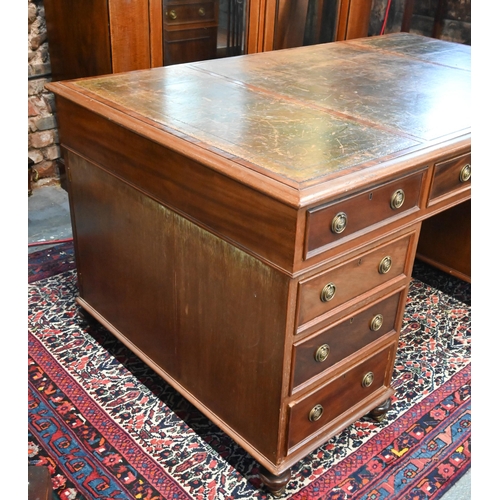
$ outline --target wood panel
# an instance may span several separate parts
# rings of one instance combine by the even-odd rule
[[[108,3],[101,0],[79,0],[75,1],[59,0],[45,0],[44,4],[52,74],[52,80],[56,81],[111,73],[112,69],[111,56],[111,43],[108,30]]]
[[[68,163],[71,167],[71,205],[75,227],[81,298],[104,317],[150,360],[150,365],[177,382],[181,389],[205,407],[245,440],[250,441],[268,458],[275,460],[276,456],[284,358],[288,278],[183,218],[82,158],[69,152]]]
[[[108,0],[109,4],[109,26],[111,43],[112,63],[112,73],[151,68],[150,34],[149,25],[149,0]]]

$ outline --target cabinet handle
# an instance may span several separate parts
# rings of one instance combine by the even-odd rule
[[[396,210],[400,208],[404,204],[405,198],[405,194],[403,189],[399,189],[394,192],[392,196],[391,195],[390,205],[393,210]]]
[[[175,10],[172,10],[168,12],[168,16],[173,20],[175,20],[177,18],[177,14],[176,14]]]
[[[206,12],[204,8],[202,7],[200,7],[198,11],[198,14],[202,17],[204,17],[206,14]]]
[[[371,386],[374,380],[374,376],[373,372],[369,372],[363,377],[362,381],[362,385],[363,387],[367,387]]]
[[[336,292],[336,287],[334,283],[330,282],[324,286],[321,292],[320,297],[322,302],[327,302],[333,299],[334,296]]]
[[[314,406],[309,413],[309,419],[312,423],[320,419],[323,413],[323,409],[322,405],[318,404],[319,405]]]
[[[370,323],[370,329],[373,331],[377,331],[382,327],[383,323],[383,315],[381,314],[377,314],[377,315],[373,317]]]
[[[331,223],[331,231],[334,233],[338,234],[342,233],[345,229],[347,225],[347,215],[343,212],[339,212],[333,219]]]
[[[391,268],[392,264],[392,260],[390,256],[386,256],[381,260],[379,264],[378,271],[380,274],[384,274],[388,273]]]
[[[469,164],[467,164],[463,166],[460,172],[460,173],[459,179],[461,183],[469,181],[471,178],[471,165]]]
[[[322,346],[318,347],[315,353],[315,360],[320,363],[325,361],[329,355],[330,351],[330,346],[327,344],[323,344]]]

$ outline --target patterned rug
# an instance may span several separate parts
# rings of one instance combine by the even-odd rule
[[[64,248],[35,254],[29,277],[29,389],[28,464],[49,466],[56,498],[65,499],[217,500],[270,498],[261,488],[257,462],[202,415],[114,337],[76,305],[76,274],[72,249]],[[470,467],[471,412],[470,377],[470,286],[417,263],[410,290],[394,374],[395,396],[387,418],[380,424],[365,418],[355,423],[295,465],[283,499],[439,499]]]

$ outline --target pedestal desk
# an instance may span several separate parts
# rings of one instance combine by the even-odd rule
[[[367,414],[380,419],[390,407],[392,371],[410,277],[422,223],[431,216],[461,205],[460,216],[448,218],[447,225],[455,225],[455,237],[444,242],[450,255],[471,250],[466,231],[471,172],[469,98],[470,76],[470,47],[403,33],[48,84],[56,96],[61,142],[68,171],[70,204],[76,251],[80,304],[260,463],[264,484],[277,495],[288,483],[290,466],[354,421]]]

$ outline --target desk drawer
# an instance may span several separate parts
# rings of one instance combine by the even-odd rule
[[[299,282],[298,291],[298,307],[297,328],[314,319],[332,312],[336,308],[342,304],[374,288],[398,277],[404,278],[409,271],[407,268],[408,254],[414,233],[409,233],[391,242],[366,252],[310,278]]]
[[[357,235],[362,231],[386,222],[391,218],[398,217],[418,209],[423,175],[423,171],[416,173],[364,191],[358,194],[331,204],[311,209],[307,214],[306,241],[306,258],[324,247],[329,248]]]
[[[216,8],[213,1],[198,1],[193,2],[183,1],[185,2],[167,1],[164,0],[164,14],[166,24],[170,26],[187,24],[188,23],[213,23],[216,19]]]
[[[323,427],[331,423],[338,417],[369,396],[383,386],[389,386],[392,374],[393,362],[396,346],[395,342],[341,374],[324,386],[301,399],[290,404],[288,447],[290,449]]]
[[[313,377],[323,372],[348,356],[389,332],[397,330],[399,304],[404,308],[405,293],[399,291],[370,306],[353,317],[349,317],[327,328],[297,344],[293,348],[293,364],[292,368],[294,388],[304,383]]]
[[[436,164],[434,170],[429,197],[429,204],[442,197],[471,186],[471,154],[469,153]]]

